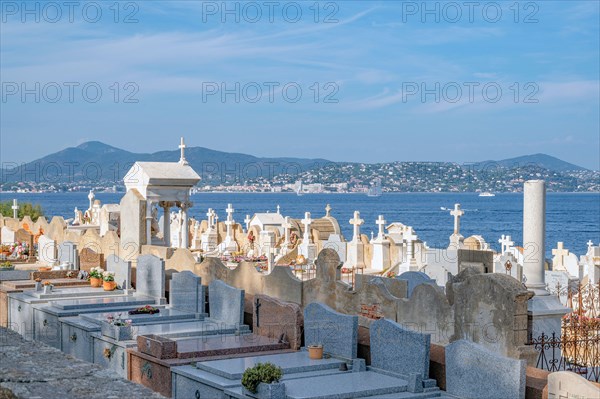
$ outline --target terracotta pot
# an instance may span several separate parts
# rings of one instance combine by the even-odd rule
[[[102,285],[102,279],[100,278],[90,277],[90,283],[91,287],[101,287]]]
[[[103,289],[106,291],[111,291],[115,290],[117,285],[115,281],[104,281],[103,284]]]
[[[323,357],[323,346],[321,345],[310,345],[308,346],[309,358],[312,359],[316,360],[324,358]]]

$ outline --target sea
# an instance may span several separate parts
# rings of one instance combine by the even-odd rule
[[[243,226],[246,215],[263,212],[276,212],[278,204],[283,215],[301,219],[308,210],[313,218],[324,217],[326,204],[330,204],[332,208],[331,214],[339,221],[344,236],[349,240],[352,236],[352,227],[349,223],[355,210],[359,211],[365,222],[361,229],[362,234],[377,234],[378,228],[375,222],[379,214],[383,215],[388,223],[399,222],[413,227],[419,238],[431,247],[444,248],[448,246],[449,238],[453,231],[453,218],[449,212],[459,202],[465,213],[461,220],[461,232],[462,236],[480,235],[497,251],[500,247],[498,240],[502,234],[510,235],[517,246],[522,244],[522,223],[523,193],[508,193],[498,194],[494,197],[479,197],[477,193],[386,193],[378,197],[370,197],[364,194],[306,194],[299,196],[294,193],[197,193],[190,198],[194,204],[190,212],[191,217],[204,219],[208,208],[216,209],[220,221],[225,221],[227,204],[231,202],[235,210],[234,219]],[[546,240],[546,256],[551,258],[551,251],[559,241],[564,242],[565,247],[578,256],[587,253],[587,243],[590,239],[596,246],[600,241],[600,193],[547,193]],[[62,216],[66,219],[74,217],[74,207],[84,210],[88,208],[87,192],[65,193],[0,193],[0,201],[6,201],[15,198],[20,202],[30,202],[41,205],[48,220],[53,216]],[[123,193],[109,193],[97,192],[95,197],[103,203],[119,203]]]

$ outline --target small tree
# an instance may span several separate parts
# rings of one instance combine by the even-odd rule
[[[242,385],[252,393],[256,393],[258,386],[261,382],[268,384],[279,382],[282,377],[283,373],[281,368],[271,363],[267,362],[268,363],[259,363],[255,366],[245,370],[241,380]]]
[[[25,203],[19,203],[18,217],[21,219],[25,216],[28,216],[35,222],[39,217],[45,215],[42,208],[39,204]],[[0,203],[0,212],[3,216],[8,217],[12,217],[13,213],[12,206],[13,205],[12,201],[4,201]]]

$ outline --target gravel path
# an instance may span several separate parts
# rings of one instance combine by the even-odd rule
[[[123,398],[142,399],[162,398],[164,397],[144,387],[121,378],[115,373],[99,366],[76,359],[42,343],[25,341],[20,335],[4,328],[0,328],[0,399],[11,399],[15,398],[32,399],[96,399]]]

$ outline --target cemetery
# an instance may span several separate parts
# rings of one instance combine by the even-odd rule
[[[220,221],[216,209],[208,209],[205,221],[189,218],[190,191],[201,179],[185,159],[185,144],[181,139],[179,162],[137,162],[125,177],[126,192],[118,204],[103,204],[90,192],[88,210],[75,209],[73,220],[1,216],[0,331],[9,340],[1,346],[35,345],[64,362],[81,362],[109,373],[114,380],[134,382],[149,397],[196,398],[523,398],[600,397],[600,246],[588,241],[588,252],[577,257],[560,241],[546,260],[546,188],[543,180],[524,181],[523,240],[521,247],[508,235],[499,236],[500,252],[493,251],[482,236],[462,237],[460,219],[469,215],[458,203],[449,212],[449,238],[447,248],[432,248],[420,238],[414,227],[377,216],[378,233],[370,238],[360,232],[364,221],[358,209],[347,223],[352,226],[353,236],[346,240],[329,204],[321,216],[306,212],[301,220],[289,217],[280,211],[245,216],[243,224],[236,221],[234,203],[223,204],[224,219]],[[11,365],[1,364],[3,378],[0,387],[26,393],[28,384],[12,376]]]

